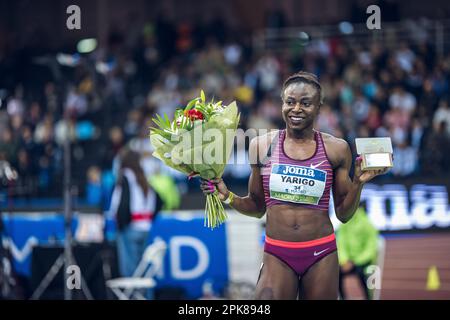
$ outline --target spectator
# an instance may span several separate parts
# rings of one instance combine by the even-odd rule
[[[236,66],[241,62],[242,50],[241,46],[237,43],[228,43],[224,48],[223,53],[225,61],[228,65],[235,66]]]
[[[406,140],[408,136],[408,131],[410,124],[410,118],[407,113],[403,112],[399,109],[394,109],[389,111],[385,115],[385,122],[390,133],[389,136],[391,136],[394,144],[398,145],[406,143]]]
[[[123,133],[121,127],[116,126],[109,129],[109,139],[106,144],[101,150],[102,160],[102,167],[105,169],[113,169],[113,163],[120,150],[121,150],[125,143]]]
[[[426,111],[426,115],[429,117],[437,107],[438,101],[438,96],[435,91],[434,91],[432,82],[430,79],[426,79],[423,84],[422,89],[419,95],[420,97],[420,105],[424,106],[424,107]]]
[[[139,135],[130,140],[129,144],[129,148],[134,151],[140,154],[140,161],[146,177],[149,178],[155,173],[160,171],[161,164],[160,161],[152,156],[153,152],[153,147],[148,136],[147,129],[149,125],[140,127]],[[146,122],[149,123],[149,121]]]
[[[401,68],[402,69],[407,72],[411,72],[413,68],[413,63],[415,58],[415,54],[412,51],[408,46],[406,42],[402,42],[399,49],[396,53],[396,61]]]
[[[279,107],[273,97],[266,96],[263,101],[262,101],[258,107],[260,111],[262,116],[266,119],[270,119],[273,124],[277,127],[281,127],[283,122],[283,121]]]
[[[48,114],[45,115],[44,119],[37,124],[34,134],[34,138],[35,142],[39,144],[53,139],[54,135],[54,125],[53,123],[54,119],[52,115],[48,113]]]
[[[236,152],[233,152],[229,160],[228,164],[225,168],[224,175],[234,180],[239,183],[245,183],[249,176],[251,172],[250,166],[248,162],[249,161],[248,156],[248,152],[244,148],[243,144],[237,144],[237,148],[233,148],[233,151],[236,150]]]
[[[65,104],[65,110],[73,117],[78,117],[84,115],[87,111],[88,107],[88,103],[86,98],[84,94],[80,93],[78,89],[76,88],[72,88],[69,92]]]
[[[4,155],[4,159],[10,162],[11,163],[15,163],[17,154],[18,144],[16,140],[15,142],[11,129],[8,128],[3,131],[2,137],[1,135],[0,140],[0,153]]]
[[[336,113],[336,112],[331,109],[330,105],[326,104],[324,104],[321,108],[317,123],[317,129],[321,131],[335,135],[339,125],[339,119]]]
[[[399,176],[403,177],[406,176],[411,175],[416,172],[417,168],[418,160],[418,150],[411,146],[405,143],[400,143],[399,145],[395,146],[393,152],[395,156],[394,159],[394,166],[391,170],[391,173],[395,176]]]
[[[17,155],[17,168],[16,166],[18,178],[16,182],[16,186],[18,189],[16,193],[27,198],[30,198],[32,194],[32,190],[33,190],[36,184],[36,167],[34,162],[30,158],[30,154],[24,149],[20,149]]]
[[[281,4],[276,1],[272,1],[271,9],[268,10],[265,15],[265,26],[268,28],[275,29],[279,29],[283,28],[287,26],[287,20],[284,12],[281,6]]]
[[[448,100],[442,99],[439,103],[439,107],[436,111],[433,118],[433,127],[437,128],[437,130],[444,121],[446,125],[445,130],[445,131],[448,136],[450,136],[450,108],[448,102]]]
[[[22,127],[21,132],[20,143],[20,147],[24,149],[30,156],[34,156],[35,154],[36,145],[33,139],[31,126],[26,125]]]
[[[274,55],[267,54],[260,58],[256,65],[257,71],[259,75],[260,83],[261,88],[263,92],[270,92],[274,90],[276,85],[278,84],[280,79],[279,74],[280,68],[280,64]]]
[[[395,87],[389,99],[389,103],[390,107],[394,109],[397,108],[406,113],[411,114],[413,113],[416,107],[416,98],[410,93],[405,91],[403,87],[402,86],[399,86]]]
[[[96,166],[92,166],[88,168],[87,173],[86,197],[87,205],[90,205],[99,207],[102,203],[102,194],[101,173],[101,169]]]
[[[360,123],[364,123],[367,119],[369,113],[370,105],[370,104],[366,97],[362,94],[362,92],[358,90],[356,93],[355,98],[352,104],[352,112],[355,116],[355,119]]]
[[[69,137],[76,145],[74,152],[77,160],[73,165],[85,175],[85,169],[99,162],[103,179],[111,180],[112,175],[110,171],[119,149],[131,142],[132,148],[145,153],[144,169],[149,177],[161,162],[150,157],[152,150],[148,140],[148,121],[154,113],[170,115],[199,92],[201,86],[208,96],[228,102],[237,100],[241,115],[240,128],[279,128],[281,121],[279,107],[267,93],[275,90],[283,75],[294,70],[309,69],[319,74],[327,99],[319,117],[318,128],[339,135],[351,143],[359,134],[371,136],[391,136],[399,157],[399,171],[394,173],[403,177],[419,172],[442,170],[445,156],[438,148],[446,145],[445,138],[437,136],[442,122],[446,123],[445,133],[450,134],[448,98],[449,94],[450,56],[447,50],[438,55],[426,37],[425,29],[422,24],[406,24],[412,39],[421,38],[413,47],[410,42],[400,41],[393,47],[377,42],[347,45],[342,39],[325,39],[313,41],[302,49],[286,47],[259,55],[246,41],[243,32],[236,32],[226,39],[225,25],[219,19],[197,18],[191,34],[186,33],[181,48],[183,55],[176,55],[177,26],[188,32],[192,26],[175,25],[169,11],[154,21],[148,21],[140,30],[132,20],[132,36],[125,40],[119,31],[110,32],[108,46],[99,48],[90,55],[69,58],[68,67],[43,77],[32,68],[28,71],[33,81],[25,81],[9,74],[23,74],[21,55],[17,55],[13,43],[10,51],[0,53],[0,70],[11,70],[3,77],[8,85],[0,90],[0,106],[5,106],[0,111],[0,151],[9,162],[17,164],[19,148],[24,149],[28,156],[21,155],[22,160],[27,158],[37,167],[34,178],[45,185],[54,186],[58,197],[62,181],[57,175],[61,154],[60,146]],[[67,109],[73,116],[69,124],[62,117]],[[270,19],[273,26],[280,26],[278,13]],[[92,138],[99,147],[98,153],[92,152]],[[74,180],[82,190],[84,179]],[[173,171],[162,169],[175,178],[179,177]],[[220,30],[210,31],[214,21]],[[437,152],[431,157],[426,146]],[[92,64],[96,66],[90,70],[86,67]],[[35,58],[31,53],[30,61]],[[405,156],[406,162],[400,161]]]
[[[113,196],[111,207],[111,212],[115,213],[118,230],[117,244],[119,259],[119,265],[122,276],[127,277],[131,276],[135,270],[147,245],[152,223],[161,208],[162,204],[161,200],[157,193],[150,187],[140,164],[140,155],[136,152],[127,149],[123,149],[120,154],[121,164],[119,175]]]
[[[21,115],[15,115],[11,117],[11,126],[15,141],[16,140],[19,138],[19,137],[22,127],[24,123],[23,118]]]
[[[367,278],[366,271],[368,266],[376,263],[378,252],[378,231],[371,223],[364,210],[361,206],[356,212],[352,219],[348,223],[341,225],[337,231],[337,243],[340,268],[340,283],[339,287],[340,295],[344,301],[347,297],[344,285],[344,279],[349,275],[354,274],[358,276],[360,286],[364,293],[365,298],[368,300],[370,295],[367,286]]]
[[[46,110],[47,110],[53,114],[60,114],[61,112],[59,104],[59,99],[56,91],[56,87],[54,83],[52,82],[48,82],[45,86],[45,94],[44,103]],[[32,104],[32,110],[34,105],[35,106],[39,107],[39,104],[35,103]]]
[[[422,144],[422,140],[424,133],[424,127],[422,123],[419,118],[414,118],[412,122],[411,135],[411,145],[418,153]]]
[[[272,122],[268,119],[263,116],[260,111],[256,110],[254,110],[250,115],[247,122],[248,124],[248,128],[257,129],[255,130],[264,129],[275,129],[275,128]]]
[[[24,103],[22,98],[23,94],[23,87],[19,85],[16,89],[16,93],[14,97],[9,100],[6,108],[9,115],[12,116],[16,115],[23,116],[25,109]]]
[[[40,104],[36,102],[31,103],[31,104],[29,112],[28,111],[27,123],[31,125],[33,129],[37,126],[37,125],[42,119],[41,114],[42,116]],[[49,112],[50,114],[54,114],[56,113],[51,110]]]
[[[127,120],[124,127],[124,132],[127,138],[131,138],[137,135],[139,132],[141,125],[141,120],[142,114],[139,109],[134,109],[130,111],[129,111],[127,115]]]
[[[426,136],[423,149],[427,151],[421,153],[422,159],[422,167],[423,173],[432,176],[442,176],[443,173],[448,172],[449,165],[450,161],[450,154],[448,150],[450,150],[450,139],[446,132],[447,128],[447,124],[445,122],[441,122],[438,126],[433,126],[431,132]]]
[[[161,172],[157,172],[149,178],[149,182],[152,187],[161,199],[162,203],[162,210],[175,210],[179,208],[181,203],[181,198],[180,193],[176,184],[173,178],[169,175],[165,173]]]
[[[381,125],[381,119],[380,110],[378,106],[374,104],[371,104],[368,113],[365,123],[370,130],[371,132],[370,136],[374,136],[376,129],[380,127]]]

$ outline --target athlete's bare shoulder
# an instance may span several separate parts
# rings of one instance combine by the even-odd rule
[[[330,134],[321,132],[322,137],[327,155],[333,166],[335,168],[340,165],[344,162],[350,150],[349,144],[344,139],[338,138]]]

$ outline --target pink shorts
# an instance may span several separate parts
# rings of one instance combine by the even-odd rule
[[[335,237],[334,233],[330,235],[322,238],[304,242],[290,242],[272,239],[266,236],[264,250],[267,253],[273,255],[285,263],[299,276],[304,275],[309,268],[324,257],[337,250]]]

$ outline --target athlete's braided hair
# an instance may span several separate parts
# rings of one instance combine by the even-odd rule
[[[308,72],[303,71],[299,71],[299,72],[293,74],[286,79],[283,84],[281,92],[281,97],[283,100],[285,90],[290,84],[298,82],[306,83],[314,86],[318,91],[320,99],[320,105],[323,103],[322,90],[321,86],[318,79],[316,75]]]

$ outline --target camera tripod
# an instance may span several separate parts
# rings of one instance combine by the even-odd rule
[[[50,284],[57,275],[61,268],[64,268],[64,300],[72,300],[72,290],[69,286],[69,274],[68,276],[69,267],[78,265],[74,257],[72,248],[73,240],[71,227],[73,214],[71,190],[71,146],[70,137],[67,135],[64,145],[64,222],[65,228],[64,251],[57,259],[31,296],[31,300],[39,299]],[[93,298],[85,280],[80,271],[79,273],[81,285],[81,289],[88,300],[92,300]]]

